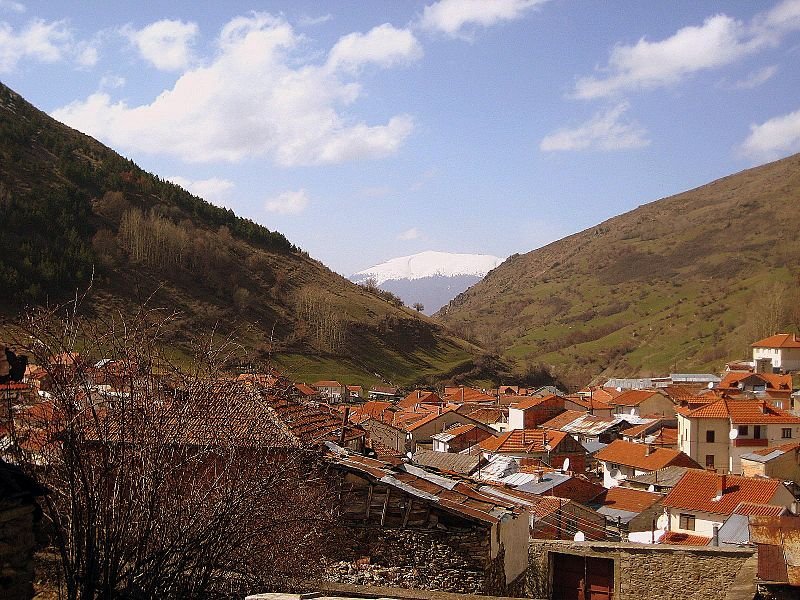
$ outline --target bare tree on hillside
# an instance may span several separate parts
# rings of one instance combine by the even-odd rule
[[[220,368],[232,347],[198,342],[198,355],[189,369],[179,369],[161,354],[163,321],[145,311],[133,320],[88,325],[73,316],[58,319],[53,313],[32,315],[16,340],[34,362],[48,371],[49,395],[30,406],[14,407],[12,434],[15,443],[13,460],[51,491],[43,502],[43,514],[53,549],[59,558],[61,596],[70,600],[125,598],[241,598],[247,592],[282,588],[312,573],[331,522],[332,504],[315,456],[275,419],[270,399],[281,390],[255,387],[221,375]]]

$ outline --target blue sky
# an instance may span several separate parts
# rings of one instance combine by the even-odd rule
[[[100,139],[141,166],[283,234],[335,270],[347,275],[389,258],[429,250],[507,255],[525,252],[647,202],[691,188],[730,173],[800,151],[800,0],[769,2],[593,2],[574,0],[443,0],[379,2],[76,2],[0,0],[0,79],[49,114]]]

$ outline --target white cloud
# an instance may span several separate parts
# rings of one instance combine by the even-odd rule
[[[464,28],[468,26],[477,26],[488,27],[500,22],[520,19],[526,11],[542,4],[548,0],[442,0],[425,7],[419,24],[425,29],[439,31],[453,37],[465,37]]]
[[[40,19],[34,19],[25,28],[17,32],[7,23],[0,23],[0,72],[8,72],[13,70],[21,59],[31,59],[39,62],[48,63],[58,62],[64,58],[70,46],[72,35],[65,21],[46,22]]]
[[[287,215],[299,214],[303,212],[309,204],[309,198],[304,188],[297,191],[287,191],[267,200],[265,204],[265,209],[270,212]]]
[[[411,31],[404,29],[398,29],[389,24],[384,24],[375,27],[365,34],[356,32],[341,37],[329,52],[327,65],[332,69],[341,69],[347,71],[355,71],[364,64],[372,63],[384,68],[413,61],[422,57],[423,53],[422,48]]]
[[[167,179],[170,181],[182,187],[197,196],[220,207],[228,207],[227,199],[230,191],[236,186],[232,181],[220,178],[214,177],[202,180],[191,180],[187,178],[179,176],[174,176]]]
[[[126,26],[121,31],[137,48],[141,56],[160,70],[169,71],[179,71],[189,66],[193,59],[192,46],[199,33],[199,29],[196,23],[177,20],[164,19],[153,23],[139,30]]]
[[[299,26],[304,27],[315,26],[329,21],[333,19],[333,15],[328,13],[329,14],[322,15],[315,17],[311,17],[306,15],[299,18],[298,23]]]
[[[19,2],[12,0],[0,0],[0,10],[18,13],[22,13],[26,11],[25,5]]]
[[[584,150],[588,149],[610,151],[643,147],[649,145],[646,130],[634,122],[623,122],[621,118],[629,107],[628,102],[623,102],[607,110],[599,112],[589,121],[577,127],[561,129],[543,138],[540,144],[540,150],[548,152],[555,151],[565,151]]]
[[[17,31],[7,22],[0,22],[0,73],[13,71],[22,60],[30,60],[42,63],[55,63],[68,60],[73,61],[80,67],[85,68],[94,66],[99,58],[97,39],[90,41],[76,41],[73,32],[66,20],[48,22],[41,19],[34,19]]]
[[[252,13],[247,16],[237,17],[224,26],[217,41],[218,53],[208,64],[196,67],[180,75],[173,87],[162,92],[149,104],[130,106],[125,101],[113,101],[108,93],[99,92],[54,111],[55,118],[121,149],[150,153],[166,153],[188,161],[238,161],[246,158],[266,156],[281,166],[324,164],[366,158],[379,158],[396,152],[413,129],[413,121],[409,115],[394,115],[383,125],[370,125],[342,115],[340,109],[353,103],[362,91],[357,81],[345,79],[346,74],[323,65],[298,64],[292,53],[302,40],[285,20],[265,13]]]
[[[778,65],[770,65],[751,73],[746,77],[735,82],[729,86],[732,89],[744,90],[753,89],[763,84],[770,79],[778,72]]]
[[[414,227],[407,230],[399,234],[397,237],[398,240],[407,241],[415,240],[420,238],[422,234],[418,229]]]
[[[702,25],[684,27],[671,36],[660,41],[650,41],[643,37],[634,45],[617,44],[611,52],[605,75],[578,78],[574,93],[577,98],[587,99],[607,97],[633,90],[650,89],[672,85],[697,72],[732,64],[743,57],[776,45],[787,32],[800,29],[800,0],[787,0],[769,11],[756,16],[749,25],[722,14],[714,15],[706,19]]]
[[[123,87],[126,83],[126,79],[124,77],[114,74],[104,75],[100,80],[99,85],[99,89],[114,89]]]
[[[750,134],[740,147],[740,151],[743,155],[758,161],[769,161],[800,151],[800,109],[788,114],[772,118],[761,124],[750,126]]]

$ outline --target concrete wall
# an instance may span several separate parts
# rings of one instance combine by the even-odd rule
[[[532,540],[530,546],[530,564],[528,574],[528,595],[534,597],[550,597],[553,578],[559,576],[551,570],[553,552],[610,559],[614,561],[614,600],[723,600],[744,563],[755,552],[749,549],[709,548],[693,548],[681,546],[631,544],[627,543],[567,542],[540,540]]]
[[[741,460],[743,474],[747,476],[764,476],[794,482],[800,485],[800,449],[791,450],[776,458],[771,460],[767,463],[751,461],[744,459]]]

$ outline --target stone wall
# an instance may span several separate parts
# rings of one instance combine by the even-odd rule
[[[744,549],[615,543],[575,542],[540,540],[532,540],[530,547],[530,564],[528,572],[528,595],[536,597],[550,597],[551,577],[559,574],[550,574],[551,552],[610,559],[614,560],[614,597],[618,600],[724,600],[728,590],[747,559],[755,552],[751,549]]]
[[[33,517],[35,506],[31,504],[0,503],[0,598],[7,600],[28,600],[33,597],[33,553],[35,541],[34,532],[34,521]]]
[[[363,585],[377,585],[463,593],[505,595],[507,587],[505,579],[503,547],[494,559],[491,559],[490,530],[477,528],[463,531],[423,529],[383,529],[376,527],[350,528],[342,540],[335,562],[328,565],[324,579],[334,582]]]

